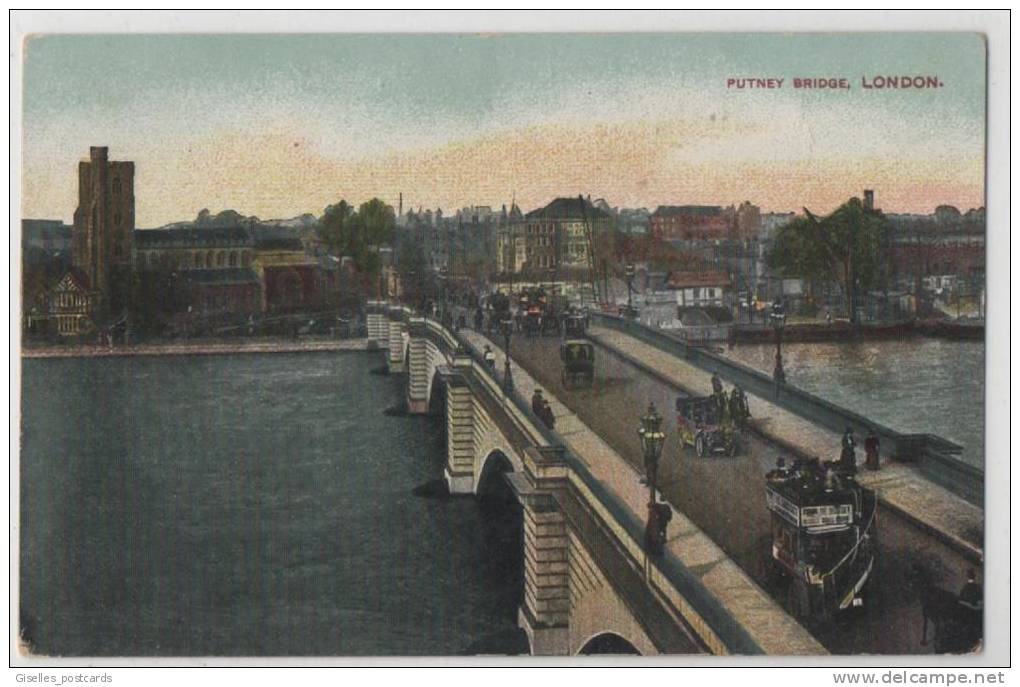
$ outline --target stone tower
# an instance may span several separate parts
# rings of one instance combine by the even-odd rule
[[[90,147],[90,159],[79,162],[79,203],[74,215],[73,240],[73,264],[88,282],[88,287],[97,298],[93,312],[98,326],[118,320],[126,311],[132,274],[133,244],[135,213],[133,182],[134,178],[134,163],[129,161],[109,161],[107,147]]]

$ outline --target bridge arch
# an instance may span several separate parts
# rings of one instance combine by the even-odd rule
[[[497,483],[503,480],[503,475],[519,470],[519,466],[515,466],[503,451],[499,449],[492,449],[480,462],[481,467],[478,471],[475,488],[475,493],[480,496],[490,494],[494,491],[498,490]]]
[[[601,632],[592,636],[584,642],[579,650],[577,655],[642,655],[634,644],[622,636],[613,632]]]
[[[524,511],[521,503],[505,476],[515,470],[510,458],[497,449],[484,459],[484,467],[475,485],[475,500],[482,515],[481,542],[485,553],[482,574],[492,578],[493,588],[503,590],[501,594],[512,596],[512,605],[517,608],[523,603],[525,582]]]
[[[446,407],[447,385],[439,369],[433,368],[429,385],[429,390],[427,396],[427,414],[432,415],[443,415],[446,411]]]

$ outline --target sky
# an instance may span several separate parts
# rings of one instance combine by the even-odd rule
[[[111,159],[135,161],[136,226],[151,227],[229,208],[265,219],[316,213],[342,198],[357,204],[377,196],[396,207],[401,192],[405,208],[518,204],[526,211],[559,196],[590,195],[620,207],[655,207],[661,204],[736,204],[748,199],[766,211],[810,210],[825,213],[866,188],[876,189],[876,204],[888,212],[929,212],[944,202],[965,209],[984,205],[985,44],[976,34],[700,34],[351,35],[40,35],[25,42],[23,109],[23,217],[71,220],[77,201],[77,164],[93,145],[108,145]],[[935,75],[943,87],[919,90],[863,89],[860,80],[876,76]],[[793,77],[846,77],[852,88],[818,91],[791,88]],[[784,78],[782,89],[742,90],[727,88],[727,78]]]

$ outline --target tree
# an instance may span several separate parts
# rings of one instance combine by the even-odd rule
[[[372,246],[389,245],[393,242],[396,221],[394,209],[378,198],[374,198],[359,207],[357,215],[361,224],[362,236],[365,243]]]
[[[400,245],[396,263],[402,291],[405,301],[423,310],[425,303],[429,298],[430,292],[429,278],[430,274],[424,253],[420,245],[410,241],[403,241]]]
[[[353,270],[357,277],[359,289],[368,291],[376,287],[381,267],[379,248],[392,242],[394,237],[396,220],[393,208],[376,197],[360,206],[356,213],[350,204],[343,200],[326,208],[319,223],[318,234],[330,253],[338,257],[349,257],[353,264]]]
[[[860,199],[852,198],[824,218],[818,218],[805,208],[805,216],[797,218],[779,229],[768,257],[768,265],[784,274],[812,281],[833,281],[840,287],[847,304],[847,315],[852,325],[858,323],[855,301],[858,289],[867,289],[876,286],[884,274],[885,249],[888,244],[889,222],[881,212],[866,208]]]

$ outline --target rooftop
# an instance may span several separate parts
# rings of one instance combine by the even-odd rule
[[[684,205],[682,206],[658,206],[651,216],[656,217],[681,216],[714,216],[722,214],[723,210],[722,206]]]
[[[136,245],[140,247],[175,246],[188,246],[226,244],[251,244],[251,237],[246,228],[238,226],[206,227],[185,226],[176,228],[160,229],[135,229],[134,238]]]
[[[589,219],[602,219],[610,217],[605,211],[593,205],[590,201],[586,200],[582,203],[580,197],[558,197],[542,208],[535,209],[526,214],[526,219],[581,219],[585,217]]]

